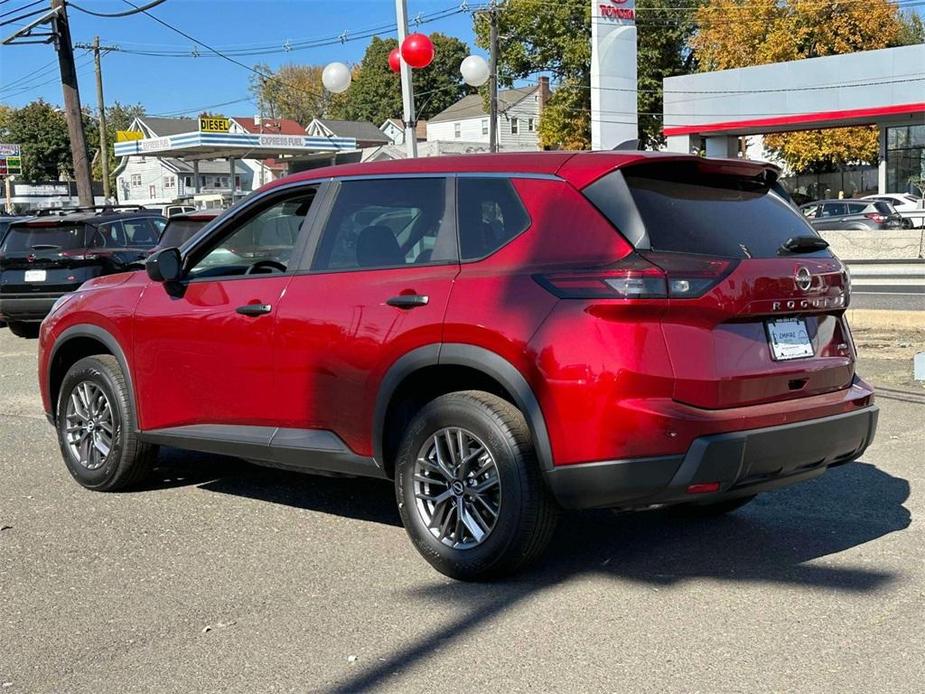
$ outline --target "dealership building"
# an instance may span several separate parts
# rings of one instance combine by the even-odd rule
[[[707,156],[736,157],[739,153],[739,140],[742,136],[859,125],[876,125],[879,130],[880,152],[878,178],[878,192],[907,192],[916,180],[920,187],[925,171],[925,44],[829,56],[673,77],[664,80],[664,128],[669,150],[677,152],[705,151]]]

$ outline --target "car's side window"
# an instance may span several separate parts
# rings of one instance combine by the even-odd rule
[[[125,219],[123,224],[125,239],[125,246],[135,248],[149,248],[154,246],[157,241],[157,233],[156,228],[152,226],[147,218]]]
[[[99,225],[91,234],[89,245],[92,248],[124,248],[126,245],[125,238],[125,234],[122,221],[115,221]]]
[[[813,204],[802,208],[802,214],[807,218],[815,218],[818,214],[820,207],[819,205]]]
[[[300,189],[298,193],[275,201],[242,220],[224,234],[194,262],[189,271],[189,278],[194,279],[204,277],[210,278],[288,272],[290,258],[302,232],[303,223],[318,191],[318,186]]]
[[[847,214],[845,203],[827,203],[823,205],[822,217],[834,217],[843,216]]]
[[[863,213],[866,208],[867,208],[868,204],[864,203],[848,203],[848,213],[854,215]]]
[[[377,269],[429,263],[450,262],[455,260],[455,244],[450,215],[446,214],[447,181],[442,176],[405,179],[382,178],[341,182],[332,210],[323,230],[312,266],[312,271],[333,271],[363,269]]]
[[[477,178],[461,177],[458,181],[458,221],[460,254],[461,260],[473,260],[485,257],[505,245],[515,237],[528,228],[530,220],[510,180],[505,178]]]

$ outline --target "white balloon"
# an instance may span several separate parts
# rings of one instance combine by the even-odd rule
[[[347,65],[340,62],[333,62],[325,66],[322,75],[322,83],[327,90],[333,93],[341,93],[348,89],[351,83],[352,78],[350,70]]]
[[[483,57],[476,55],[470,55],[463,60],[460,66],[460,71],[465,82],[471,86],[477,87],[483,85],[488,81],[490,68],[488,63]]]

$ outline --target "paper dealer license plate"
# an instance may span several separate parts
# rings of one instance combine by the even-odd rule
[[[46,270],[26,270],[24,274],[24,282],[42,282],[46,281],[46,277],[47,273]]]
[[[808,333],[805,321],[801,318],[787,318],[783,319],[768,320],[766,324],[771,352],[774,360],[789,360],[810,357],[814,356],[814,349]]]

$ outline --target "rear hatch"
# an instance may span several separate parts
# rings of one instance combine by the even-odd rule
[[[84,223],[45,219],[12,224],[0,248],[0,292],[7,294],[22,294],[71,291],[96,273],[88,271],[100,264],[100,260],[87,252],[85,240],[87,227]]]
[[[703,408],[725,408],[804,397],[849,387],[854,375],[854,355],[843,313],[848,302],[849,284],[844,267],[774,183],[776,176],[771,170],[707,160],[686,160],[639,164],[614,172],[585,189],[585,194],[638,249],[631,262],[645,269],[636,271],[650,277],[647,296],[666,298],[662,326],[675,377],[674,400]]]

